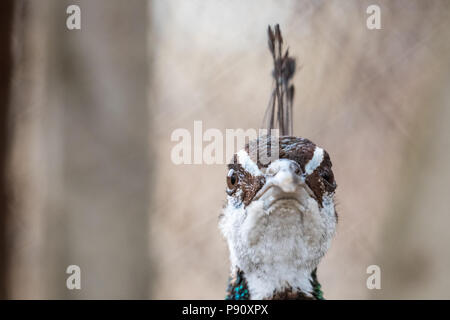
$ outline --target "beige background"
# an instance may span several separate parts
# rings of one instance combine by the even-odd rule
[[[449,153],[450,89],[450,3],[446,1],[375,1],[381,8],[382,30],[368,30],[366,8],[374,1],[100,1],[23,1],[15,34],[17,54],[14,94],[14,152],[11,161],[11,177],[17,193],[12,231],[15,240],[9,290],[12,298],[106,298],[223,299],[229,267],[227,248],[216,226],[225,195],[225,165],[174,165],[170,159],[172,131],[178,128],[193,130],[193,121],[202,119],[204,128],[259,128],[270,93],[271,58],[267,48],[266,25],[279,22],[287,43],[299,66],[295,79],[294,134],[311,139],[330,153],[338,186],[337,195],[339,218],[338,232],[330,250],[318,268],[326,299],[407,298],[449,298],[450,236],[447,229],[450,219],[448,182],[450,178]],[[78,292],[65,289],[65,268],[72,263],[82,267],[83,288]],[[82,31],[65,30],[65,7],[77,2],[82,8]],[[366,268],[373,264],[381,266],[381,290],[366,289]]]

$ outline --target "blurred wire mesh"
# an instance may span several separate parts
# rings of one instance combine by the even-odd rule
[[[373,1],[148,1],[93,1],[17,0],[13,38],[15,63],[12,81],[10,179],[14,195],[8,227],[10,246],[7,290],[9,298],[104,298],[223,299],[229,265],[227,249],[216,224],[225,196],[225,165],[176,165],[171,162],[171,133],[178,128],[193,130],[193,121],[202,119],[204,128],[260,128],[271,91],[271,57],[267,48],[266,29],[269,24],[279,23],[290,51],[300,66],[295,77],[294,134],[311,139],[330,153],[338,186],[337,193],[339,219],[338,234],[318,270],[326,298],[448,298],[450,260],[448,224],[450,220],[446,182],[450,179],[449,129],[450,5],[449,1],[376,1],[381,8],[382,30],[368,30],[366,9]],[[82,30],[69,32],[65,26],[67,5],[79,4],[82,11]],[[82,290],[66,290],[67,265],[78,264],[82,271]],[[381,290],[366,289],[367,267],[374,264],[381,266]]]

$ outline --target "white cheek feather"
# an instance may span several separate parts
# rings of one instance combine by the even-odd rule
[[[324,153],[323,149],[317,146],[316,145],[312,159],[307,163],[305,167],[305,171],[306,175],[309,175],[314,172],[314,170],[318,168],[322,162],[323,160]]]
[[[311,273],[317,266],[320,260],[329,248],[336,226],[336,221],[332,196],[324,196],[323,208],[319,207],[316,201],[305,190],[301,193],[303,209],[301,214],[288,203],[282,203],[268,210],[264,210],[263,201],[255,201],[245,208],[241,205],[237,206],[230,197],[219,226],[228,243],[230,254],[232,272],[238,268],[243,271],[248,283],[251,299],[257,299],[269,298],[277,291],[281,291],[289,287],[300,290],[306,294],[311,294],[313,289],[311,283]]]
[[[245,170],[254,176],[261,176],[262,174],[257,165],[249,156],[247,152],[245,150],[241,150],[237,153],[238,159],[238,161],[244,169]]]
[[[247,208],[247,217],[243,223],[241,227],[241,232],[243,236],[247,236],[243,240],[250,246],[255,245],[259,241],[260,237],[264,231],[265,226],[267,222],[267,214],[263,209],[264,205],[264,201],[253,201]]]

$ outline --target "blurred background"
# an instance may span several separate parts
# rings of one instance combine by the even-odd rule
[[[295,76],[294,133],[314,141],[330,153],[338,186],[337,193],[339,220],[338,231],[331,248],[319,266],[318,274],[327,299],[450,299],[449,203],[450,159],[450,1],[443,0],[299,1],[252,0],[240,1],[38,0],[2,0],[0,14],[0,168],[0,297],[14,299],[223,299],[229,270],[228,249],[216,225],[225,197],[225,165],[174,165],[169,157],[175,144],[169,139],[174,129],[185,128],[192,131],[194,120],[203,120],[203,129],[259,128],[270,95],[272,60],[267,48],[266,27],[279,22],[285,40],[299,67]],[[72,263],[81,267],[81,290],[66,289],[66,267]],[[72,3],[81,7],[81,30],[66,29],[67,8]],[[381,30],[368,30],[366,8],[373,3],[381,7]],[[381,267],[381,290],[368,290],[366,268],[373,264]]]

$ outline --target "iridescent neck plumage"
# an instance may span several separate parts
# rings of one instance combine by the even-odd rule
[[[311,274],[309,279],[312,290],[310,293],[304,292],[298,288],[293,288],[290,286],[286,286],[286,288],[273,292],[273,294],[264,298],[270,300],[324,300],[324,299],[320,284],[317,279],[316,268]],[[232,274],[229,279],[227,290],[226,300],[248,300],[252,298],[249,290],[249,286],[247,278],[245,274],[242,270],[236,269]]]

